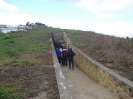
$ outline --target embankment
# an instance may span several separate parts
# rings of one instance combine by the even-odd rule
[[[80,50],[74,46],[70,40],[66,35],[67,34],[63,33],[63,40],[67,42],[67,46],[71,47],[74,51],[76,55],[74,58],[75,62],[75,65],[88,76],[95,80],[96,81],[103,86],[107,87],[109,90],[117,94],[120,98],[121,99],[133,99],[133,82],[130,81],[121,76],[109,69],[103,65],[94,60],[90,57],[86,55]],[[71,99],[71,97],[68,86],[65,81],[60,65],[57,59],[57,57],[55,53],[55,49],[54,48],[53,43],[52,41],[53,57],[54,61],[54,65],[56,73],[57,81],[60,95],[61,99]],[[58,35],[61,35],[61,33],[56,33],[53,38],[55,38],[59,40]]]
[[[82,51],[75,47],[65,33],[64,34],[64,38],[63,36],[64,40],[68,43],[66,44],[73,49],[76,54],[76,56],[74,58],[76,67],[77,65],[79,69],[83,71],[86,75],[90,77],[102,85],[106,87],[111,91],[117,94],[120,98],[121,99],[133,99],[133,82],[130,81],[119,75],[106,67],[94,60],[90,57],[83,53]]]
[[[63,35],[61,36],[55,35],[59,37],[54,38],[56,37],[52,35],[51,37],[52,37],[51,41],[52,53],[54,66],[56,75],[57,84],[59,92],[60,98],[61,99],[72,99],[72,97],[70,93],[69,87],[65,80],[65,78],[62,71],[61,67],[58,61],[54,46],[55,42],[58,46],[59,42],[58,40],[60,40],[63,36]]]

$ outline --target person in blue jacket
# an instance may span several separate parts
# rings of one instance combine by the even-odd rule
[[[62,53],[60,49],[60,48],[59,46],[56,50],[56,52],[59,63],[61,63],[61,57]]]

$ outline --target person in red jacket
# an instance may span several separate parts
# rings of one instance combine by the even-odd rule
[[[66,65],[67,67],[67,51],[68,50],[64,49],[62,51],[62,65]]]

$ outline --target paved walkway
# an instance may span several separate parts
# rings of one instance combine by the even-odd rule
[[[61,66],[62,68],[63,73],[65,77],[66,81],[68,84],[70,88],[70,91],[72,95],[73,99],[118,99],[117,96],[118,95],[116,95],[111,92],[106,88],[102,86],[95,81],[90,78],[87,76],[80,70],[75,66],[75,69],[73,70],[69,70],[68,66]]]

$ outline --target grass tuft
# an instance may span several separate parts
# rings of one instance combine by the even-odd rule
[[[0,86],[0,99],[20,99],[22,97],[20,95],[16,94],[13,93],[13,89],[8,88],[4,86]]]

